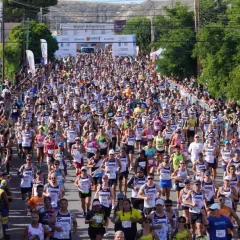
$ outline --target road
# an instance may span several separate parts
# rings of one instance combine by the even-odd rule
[[[22,234],[23,230],[30,222],[30,217],[26,215],[26,209],[25,211],[26,206],[25,202],[21,200],[20,189],[20,180],[17,175],[18,168],[24,163],[18,158],[15,153],[12,164],[14,165],[11,171],[11,189],[13,194],[15,198],[11,204],[10,209],[9,225],[9,229],[8,233],[11,235],[11,239],[20,239],[20,234]],[[66,193],[65,197],[69,200],[69,208],[76,216],[78,224],[78,229],[77,233],[73,236],[73,240],[78,239],[85,240],[89,239],[87,232],[88,225],[84,224],[84,218],[81,216],[82,212],[78,195],[77,188],[73,184],[75,180],[75,172],[74,167],[68,170],[67,180],[65,185],[66,189]],[[113,239],[113,235],[114,233],[113,229],[113,225],[114,224],[110,223],[109,230],[109,236],[103,239]],[[220,165],[218,171],[217,183],[221,183],[222,181],[223,173]],[[173,189],[171,192],[171,198],[174,202],[174,206],[176,206],[176,194]],[[131,191],[132,190],[128,189],[127,197],[131,198]],[[154,180],[158,182],[158,178],[156,175]],[[191,164],[189,164],[189,169],[191,168]],[[14,153],[17,151],[14,148]]]

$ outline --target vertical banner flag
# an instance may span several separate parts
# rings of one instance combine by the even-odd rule
[[[32,74],[32,76],[35,76],[36,71],[35,70],[35,64],[33,52],[30,50],[26,50],[26,53],[29,66],[30,70],[30,71]]]
[[[42,39],[40,39],[41,48],[42,56],[44,59],[44,64],[46,65],[48,63],[47,54],[48,50],[47,52],[47,44],[46,40]]]

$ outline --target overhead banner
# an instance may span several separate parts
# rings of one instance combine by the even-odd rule
[[[35,68],[34,54],[33,53],[31,50],[26,50],[26,53],[29,66],[30,70],[30,71],[32,74],[32,76],[35,76],[36,73]]]
[[[136,36],[134,35],[99,35],[73,36],[65,36],[61,35],[63,36],[54,36],[58,43],[136,43]]]
[[[42,56],[44,59],[44,64],[46,65],[48,63],[48,59],[46,58],[48,57],[47,52],[48,54],[47,45],[47,41],[43,39],[40,39],[41,48]]]

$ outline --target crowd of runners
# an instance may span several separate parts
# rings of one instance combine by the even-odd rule
[[[68,209],[68,199],[64,197],[66,190],[64,184],[68,176],[68,169],[74,167],[76,171],[75,185],[78,190],[80,202],[79,207],[88,229],[89,240],[100,240],[109,235],[108,227],[110,222],[114,223],[115,239],[164,240],[172,239],[179,240],[204,239],[208,235],[211,240],[237,239],[240,222],[237,212],[240,184],[239,180],[240,168],[240,110],[238,106],[219,101],[209,101],[208,93],[197,87],[196,79],[186,79],[182,82],[178,81],[181,87],[169,88],[174,79],[156,75],[151,62],[146,56],[136,57],[117,57],[113,59],[110,53],[103,50],[93,54],[79,53],[76,58],[70,57],[55,60],[47,74],[41,71],[41,82],[33,78],[26,83],[27,89],[11,106],[10,122],[7,118],[4,109],[9,104],[5,101],[0,102],[1,126],[0,142],[1,146],[1,182],[0,189],[2,222],[5,239],[10,238],[7,234],[9,209],[12,199],[9,176],[13,152],[12,147],[17,146],[18,159],[25,162],[19,169],[19,189],[26,208],[27,214],[31,215],[32,221],[24,231],[21,239],[55,239],[70,240],[73,233],[84,226],[77,226],[76,216]],[[201,106],[200,101],[192,102],[189,93],[209,104],[207,109]],[[219,178],[220,173],[218,165],[222,165],[223,179]],[[132,198],[127,198],[127,193],[130,189]],[[175,194],[177,201],[170,199]]]

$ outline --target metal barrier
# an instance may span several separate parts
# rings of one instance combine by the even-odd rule
[[[203,101],[198,99],[197,97],[190,93],[184,92],[183,93],[182,88],[184,86],[182,86],[171,81],[168,81],[169,85],[170,85],[170,89],[173,90],[176,86],[179,91],[181,95],[189,99],[191,104],[196,103],[198,101],[200,106],[208,111],[210,111],[211,110],[208,104],[204,102]]]

